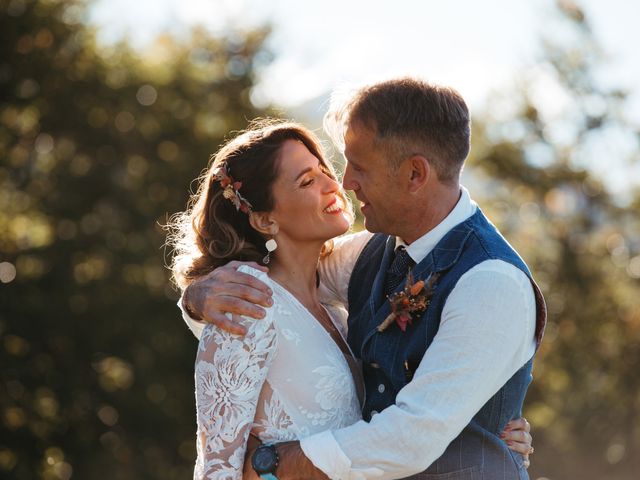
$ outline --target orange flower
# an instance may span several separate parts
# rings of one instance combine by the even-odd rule
[[[416,296],[423,289],[424,285],[424,281],[420,280],[410,287],[410,293],[412,296]]]

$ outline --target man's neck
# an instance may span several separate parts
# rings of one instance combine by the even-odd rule
[[[462,192],[460,185],[455,188],[443,188],[431,195],[423,201],[428,207],[422,211],[407,210],[410,214],[410,221],[403,224],[407,229],[396,234],[408,245],[429,232],[443,222],[456,206],[461,196]]]

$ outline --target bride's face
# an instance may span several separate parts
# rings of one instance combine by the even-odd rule
[[[277,236],[285,236],[296,242],[323,242],[344,233],[350,227],[349,216],[344,210],[345,206],[339,195],[340,185],[330,175],[328,170],[322,162],[310,152],[303,143],[293,140],[286,140],[279,151],[279,160],[278,176],[273,185],[273,196],[276,204],[270,215],[278,223],[279,231]]]

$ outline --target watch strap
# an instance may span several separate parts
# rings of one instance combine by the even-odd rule
[[[260,475],[260,477],[264,480],[278,480],[278,478],[272,473],[265,473]]]

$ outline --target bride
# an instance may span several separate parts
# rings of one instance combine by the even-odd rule
[[[172,266],[174,278],[182,290],[193,281],[232,261],[255,262],[253,267],[242,265],[239,270],[258,278],[273,290],[273,303],[263,320],[242,319],[245,336],[234,335],[208,324],[193,331],[200,338],[195,366],[197,421],[197,457],[193,478],[241,478],[245,467],[252,474],[248,461],[257,443],[269,444],[299,439],[325,430],[345,427],[361,419],[362,388],[359,368],[345,340],[346,310],[340,306],[320,303],[318,295],[318,259],[328,255],[339,255],[340,245],[334,246],[331,239],[346,233],[353,219],[351,208],[330,164],[325,160],[318,139],[300,124],[267,120],[253,123],[248,130],[226,143],[212,159],[187,210],[175,217],[172,243],[176,251]],[[521,436],[507,431],[507,438],[514,441],[511,448],[528,451],[530,445],[517,443]],[[353,236],[355,243],[364,243],[369,238],[366,233]],[[259,265],[269,265],[268,275]]]

